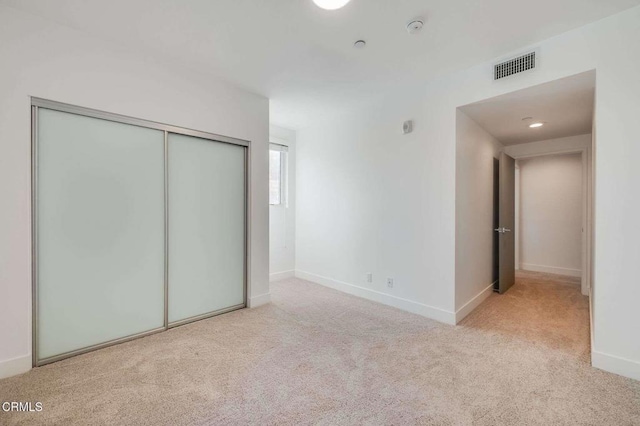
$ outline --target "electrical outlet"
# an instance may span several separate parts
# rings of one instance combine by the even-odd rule
[[[392,278],[387,278],[387,284],[388,288],[393,288],[394,286],[394,279]]]
[[[371,273],[367,273],[366,276],[366,282],[371,283],[372,283],[373,279],[373,274]]]

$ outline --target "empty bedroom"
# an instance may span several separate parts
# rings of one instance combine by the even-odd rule
[[[0,0],[0,425],[13,425],[458,424],[491,425],[535,424],[640,425],[640,293],[635,266],[640,258],[639,140],[640,82],[640,0],[543,0],[534,4],[511,0],[271,0],[54,0]]]

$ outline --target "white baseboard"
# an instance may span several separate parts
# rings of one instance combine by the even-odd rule
[[[523,263],[520,265],[521,269],[529,271],[548,273],[568,276],[577,277],[582,277],[582,271],[578,269],[574,269],[548,266],[532,264]]]
[[[339,291],[393,307],[416,314],[448,324],[455,325],[455,313],[438,308],[405,299],[362,287],[357,286],[304,271],[296,270],[295,276]]]
[[[248,308],[253,308],[270,303],[270,293],[265,293],[267,294],[264,294],[248,298]]]
[[[487,298],[493,293],[494,282],[487,287],[475,296],[459,309],[455,313],[456,320],[456,324],[458,323],[468,315],[476,308]]]
[[[281,272],[271,273],[269,278],[270,282],[278,281],[284,279],[291,278],[295,277],[295,271],[293,270],[288,270],[290,271],[285,271]]]
[[[635,361],[592,350],[591,355],[592,366],[602,370],[640,381],[640,362]]]
[[[627,359],[597,351],[591,351],[591,365],[602,370],[617,374],[621,376],[628,377],[636,380],[640,380],[640,362]]]
[[[27,355],[7,360],[0,361],[0,379],[9,377],[24,373],[28,371],[32,368],[32,358],[31,353]]]

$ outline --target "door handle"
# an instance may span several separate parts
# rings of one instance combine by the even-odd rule
[[[500,227],[493,230],[497,232],[499,233],[502,233],[511,232],[511,229],[509,229],[504,227]]]

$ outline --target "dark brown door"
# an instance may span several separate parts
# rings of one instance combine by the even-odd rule
[[[501,152],[499,168],[499,226],[495,231],[499,236],[499,272],[498,285],[499,293],[504,293],[515,283],[515,239],[514,235],[515,223],[515,159]]]

